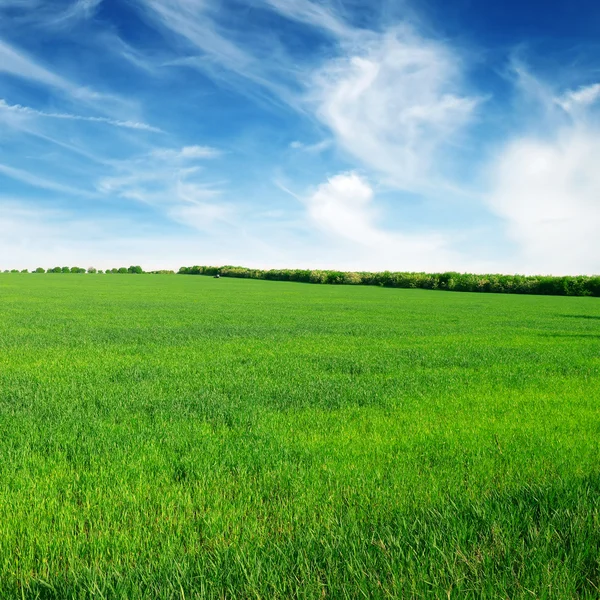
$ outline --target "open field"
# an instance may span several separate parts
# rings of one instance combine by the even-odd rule
[[[422,598],[599,598],[600,592],[600,299],[495,295],[175,276],[9,275],[0,276],[0,598]]]

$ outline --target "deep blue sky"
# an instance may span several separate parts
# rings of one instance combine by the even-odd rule
[[[70,264],[103,267],[142,263],[146,268],[177,268],[184,264],[242,264],[250,266],[333,267],[348,269],[455,270],[562,273],[600,273],[600,120],[600,2],[455,0],[385,1],[333,0],[319,3],[303,0],[0,0],[0,269]]]

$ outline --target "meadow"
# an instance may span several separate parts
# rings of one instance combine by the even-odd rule
[[[64,275],[0,274],[0,599],[306,598],[599,598],[600,590],[600,301],[596,298],[462,293],[360,286],[332,286],[247,279],[172,276],[70,274]]]

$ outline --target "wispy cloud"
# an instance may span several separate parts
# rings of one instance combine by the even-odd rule
[[[198,70],[244,95],[252,97],[262,102],[267,101],[298,107],[295,92],[299,86],[298,67],[289,58],[278,38],[263,31],[260,35],[252,35],[248,29],[238,30],[229,23],[220,22],[218,16],[228,12],[219,9],[219,5],[212,0],[198,2],[187,0],[135,0],[142,15],[171,38],[175,36],[180,51],[182,40],[187,44],[185,55],[166,61],[164,66],[185,66]]]
[[[165,133],[160,129],[142,122],[130,121],[121,121],[103,117],[85,116],[67,113],[46,112],[38,110],[25,106],[8,104],[4,99],[0,99],[0,111],[5,111],[21,115],[36,117],[77,121],[85,121],[85,122],[106,124],[111,126],[157,133]]]
[[[87,91],[74,85],[62,77],[48,70],[30,58],[24,53],[18,51],[0,39],[0,73],[4,72],[17,77],[28,79],[65,91],[76,96],[86,95]]]
[[[114,94],[99,92],[89,87],[76,84],[67,78],[50,70],[23,52],[0,40],[0,75],[3,73],[38,84],[43,87],[60,92],[71,101],[78,104],[83,103],[93,108],[102,114],[108,114],[112,116],[116,113],[131,112],[133,107],[131,101]]]
[[[433,185],[440,186],[442,182],[436,154],[452,143],[453,139],[472,119],[480,98],[461,93],[460,59],[442,44],[422,38],[408,27],[402,27],[380,35],[374,35],[344,56],[326,62],[314,75],[309,97],[319,118],[332,132],[339,146],[364,165],[372,168],[399,187],[420,191]]]
[[[61,21],[76,21],[80,19],[87,19],[93,17],[103,0],[75,0],[67,9],[64,14],[59,17]]]
[[[204,172],[200,161],[220,157],[220,150],[206,146],[186,146],[181,148],[165,148],[155,149],[148,154],[132,159],[113,163],[115,174],[101,178],[96,186],[99,193],[109,196],[114,195],[155,207],[169,218],[190,227],[203,230],[217,222],[231,222],[235,212],[233,205],[219,200],[222,194],[219,184],[211,181]]]
[[[325,139],[318,142],[311,144],[307,144],[303,142],[297,140],[290,143],[290,148],[295,150],[299,150],[308,153],[312,153],[317,154],[322,152],[330,148],[333,144],[333,140],[329,139]]]
[[[556,103],[566,111],[570,113],[581,110],[585,110],[590,106],[600,100],[600,83],[596,83],[591,85],[581,87],[575,90],[570,90],[568,91],[560,97],[556,99]]]
[[[64,193],[78,197],[87,198],[98,198],[96,194],[67,185],[62,184],[28,171],[0,163],[0,174],[33,187],[44,189],[55,192]]]
[[[363,166],[374,170],[395,186],[413,191],[424,191],[444,185],[443,161],[437,161],[439,151],[455,145],[460,135],[473,120],[482,97],[466,92],[463,58],[447,44],[423,36],[407,24],[387,28],[382,32],[356,28],[347,23],[331,5],[303,0],[259,0],[258,5],[290,20],[323,30],[329,35],[332,45],[325,55],[298,60],[281,51],[273,52],[267,45],[255,43],[253,36],[219,24],[215,2],[209,0],[200,3],[183,0],[137,0],[143,12],[152,22],[185,40],[201,52],[203,56],[187,56],[174,60],[169,64],[192,65],[212,75],[214,66],[218,64],[220,75],[231,73],[249,82],[298,111],[314,117],[327,127],[338,147]]]
[[[221,150],[208,146],[191,145],[193,146],[185,146],[179,149],[173,149],[159,148],[152,151],[152,155],[157,158],[177,161],[182,160],[207,159],[219,157],[223,154]]]
[[[356,33],[354,29],[347,24],[326,2],[315,3],[308,0],[262,0],[263,4],[282,15],[288,18],[322,30],[338,38],[350,38],[354,37]]]

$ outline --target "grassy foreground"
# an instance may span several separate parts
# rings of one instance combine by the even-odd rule
[[[598,299],[466,294],[353,286],[310,286],[293,283],[197,277],[72,275],[55,277],[0,274],[0,598],[529,598],[599,598],[600,594],[600,307]]]

